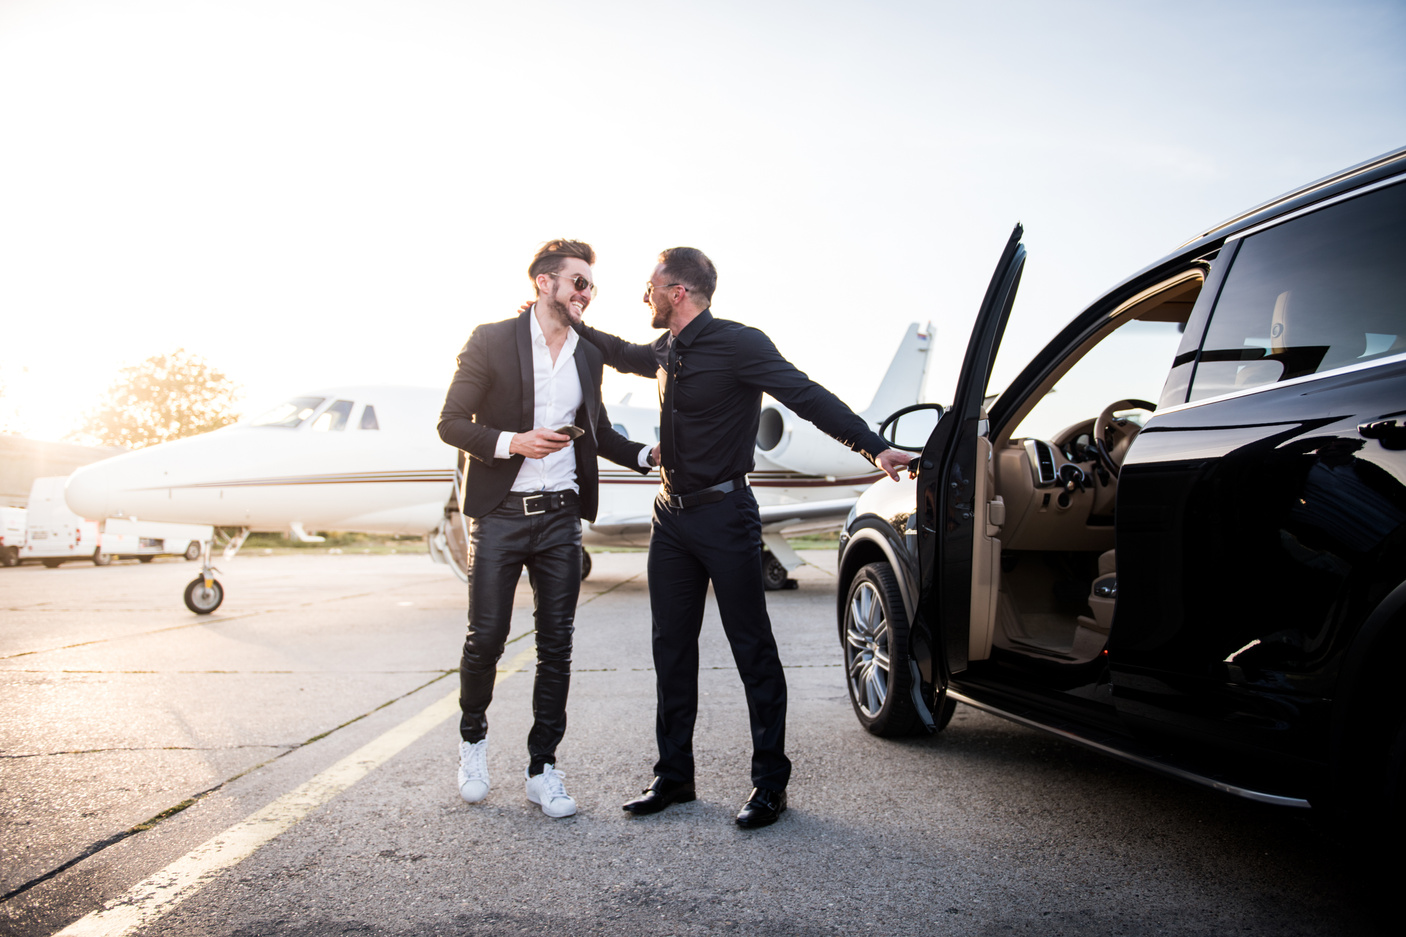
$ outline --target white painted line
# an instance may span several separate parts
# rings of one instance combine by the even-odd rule
[[[351,786],[458,711],[458,688],[277,800],[204,843],[185,856],[133,887],[125,894],[61,930],[54,937],[125,937],[157,921],[224,871],[242,861],[316,809]],[[535,653],[535,647],[528,647],[497,672],[496,684],[519,672]]]

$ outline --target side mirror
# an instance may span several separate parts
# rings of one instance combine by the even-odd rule
[[[893,448],[908,452],[921,453],[939,420],[946,411],[941,404],[925,403],[912,405],[901,409],[888,416],[879,427],[879,433]]]

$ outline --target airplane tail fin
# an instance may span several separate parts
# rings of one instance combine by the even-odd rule
[[[859,414],[870,424],[876,426],[897,410],[921,401],[929,360],[929,350],[933,328],[931,322],[923,329],[916,323],[911,323],[869,406]]]

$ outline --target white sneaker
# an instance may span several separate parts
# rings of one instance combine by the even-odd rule
[[[458,773],[458,781],[459,791],[463,800],[470,803],[475,803],[484,800],[489,792],[490,786],[487,764],[487,738],[475,743],[461,741],[459,750],[460,758]]]
[[[526,795],[530,801],[540,805],[545,815],[554,818],[563,818],[575,814],[577,810],[576,802],[566,792],[563,785],[563,775],[551,764],[546,764],[541,774],[528,776],[526,780]]]

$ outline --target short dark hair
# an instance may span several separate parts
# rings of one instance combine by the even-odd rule
[[[677,247],[661,251],[658,260],[662,264],[665,276],[671,281],[680,283],[710,302],[717,283],[717,271],[711,260],[699,249],[687,247]]]
[[[556,273],[562,268],[568,258],[577,258],[583,260],[589,265],[595,265],[596,256],[592,247],[588,243],[567,239],[554,239],[540,245],[529,266],[528,273],[534,284],[538,275]]]

